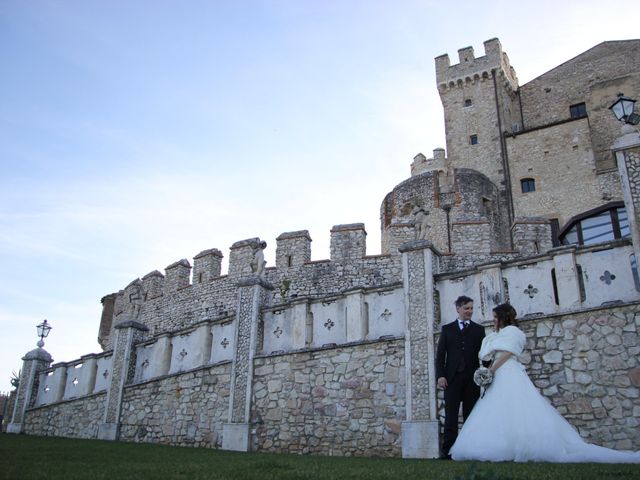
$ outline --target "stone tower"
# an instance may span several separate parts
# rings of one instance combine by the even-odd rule
[[[500,190],[503,205],[509,213],[509,219],[513,221],[508,162],[503,133],[517,131],[521,128],[522,122],[518,98],[518,81],[514,70],[510,65],[507,54],[503,52],[499,40],[495,38],[484,42],[485,55],[476,59],[472,46],[458,50],[459,64],[451,65],[447,54],[435,58],[437,84],[444,111],[448,160],[453,168],[469,168],[485,174]]]

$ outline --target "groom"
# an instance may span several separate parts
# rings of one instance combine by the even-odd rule
[[[436,355],[436,374],[438,387],[444,389],[445,415],[444,436],[442,450],[442,458],[450,459],[449,451],[458,436],[458,417],[461,402],[463,410],[463,419],[466,420],[480,395],[480,389],[473,381],[473,374],[479,366],[478,354],[485,334],[484,327],[472,321],[473,309],[473,300],[466,296],[460,296],[455,302],[456,309],[458,316],[455,321],[442,326],[441,332]]]

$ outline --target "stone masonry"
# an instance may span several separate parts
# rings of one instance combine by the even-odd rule
[[[257,358],[255,364],[255,378],[252,421],[256,426],[254,445],[256,450],[283,453],[320,453],[326,455],[369,456],[398,456],[400,452],[400,424],[405,415],[404,406],[404,349],[401,340],[379,342],[361,343],[334,349],[325,349],[294,354],[288,358],[280,355]]]

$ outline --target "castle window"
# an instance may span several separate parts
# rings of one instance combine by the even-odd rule
[[[573,105],[570,106],[570,112],[571,118],[579,118],[586,117],[587,115],[586,106],[584,102],[581,103]]]
[[[531,178],[523,178],[525,179],[521,179],[521,189],[522,193],[526,193],[535,191],[536,190],[535,185],[535,180]]]
[[[478,144],[478,139],[477,135],[471,135],[470,138],[470,143],[471,145],[475,145]]]
[[[464,103],[464,107],[469,107],[473,105],[473,103],[471,99],[465,99]]]
[[[628,237],[630,236],[630,232],[628,216],[625,208],[622,202],[613,202],[597,209],[589,211],[570,220],[560,233],[560,242],[565,245],[573,244],[586,245]]]

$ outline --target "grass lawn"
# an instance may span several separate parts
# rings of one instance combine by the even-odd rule
[[[125,480],[129,479],[144,480],[179,479],[189,480],[222,479],[390,479],[398,480],[463,479],[475,480],[532,479],[538,480],[549,479],[575,480],[594,479],[640,479],[640,465],[566,464],[533,463],[527,464],[458,462],[435,460],[417,460],[305,456],[229,452],[200,448],[190,448],[148,444],[140,444],[18,435],[0,434],[0,478],[20,480],[38,479],[69,480]]]

